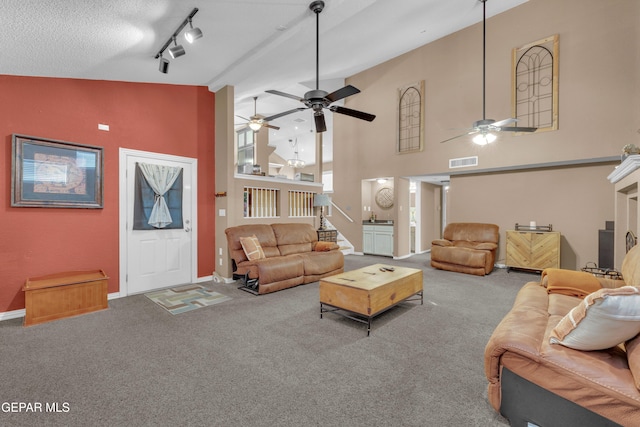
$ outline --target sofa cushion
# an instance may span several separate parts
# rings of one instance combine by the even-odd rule
[[[271,224],[281,255],[287,255],[301,253],[312,252],[313,244],[318,241],[317,232],[311,224],[295,223],[286,223],[282,224]]]
[[[562,318],[552,331],[550,337],[550,344],[559,344],[579,350],[600,350],[610,348],[632,338],[640,332],[640,291],[637,287],[626,286],[616,289],[601,289],[585,297],[581,302]]]
[[[432,260],[437,260],[444,263],[466,266],[476,268],[485,268],[486,254],[484,251],[477,251],[472,249],[461,247],[456,247],[452,246],[448,247],[434,246],[432,249],[431,256]]]
[[[255,260],[265,258],[265,255],[259,241],[255,235],[249,237],[240,237],[240,242],[243,249],[248,260]]]
[[[340,251],[330,251],[328,252],[311,252],[299,255],[303,261],[304,269],[304,275],[309,276],[322,275],[329,272],[343,268],[344,264],[344,254]]]
[[[272,227],[267,224],[249,224],[239,226],[229,227],[224,231],[227,236],[228,248],[232,259],[238,264],[248,260],[240,242],[240,237],[249,237],[255,235],[260,243],[264,253],[267,258],[281,255],[280,254]]]
[[[622,263],[621,267],[621,271],[625,284],[629,286],[640,286],[640,245],[636,245],[629,250],[625,256]]]
[[[640,390],[640,334],[625,343],[625,346],[628,364],[634,379],[635,386]]]
[[[496,224],[474,223],[449,223],[445,228],[443,235],[443,239],[452,241],[461,240],[479,242],[487,242],[498,243],[499,239],[499,228]]]

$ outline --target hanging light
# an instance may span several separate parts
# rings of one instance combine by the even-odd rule
[[[496,136],[492,133],[486,132],[481,132],[474,136],[472,140],[475,144],[483,146],[491,143],[495,141],[496,140]]]
[[[298,150],[298,142],[296,137],[294,144],[293,142],[294,152],[294,158],[292,159],[287,160],[287,164],[289,167],[296,168],[301,168],[305,166],[305,162],[303,160],[299,159]]]
[[[250,130],[251,129],[256,132],[259,131],[261,129],[262,125],[261,121],[253,120],[249,123]]]
[[[192,43],[203,36],[202,32],[199,27],[193,28],[191,17],[189,17],[188,20],[190,28],[190,30],[186,31],[185,34],[185,39],[190,43]]]

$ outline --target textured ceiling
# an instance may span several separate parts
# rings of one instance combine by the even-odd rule
[[[268,88],[303,95],[315,79],[315,14],[308,9],[311,0],[200,0],[193,2],[178,0],[1,0],[0,5],[0,41],[3,48],[0,60],[0,74],[197,85],[208,86],[213,92],[228,84],[235,87],[236,113],[245,117],[253,114],[253,96],[259,96],[257,112],[267,115],[298,107],[295,101],[263,93]],[[320,16],[320,70],[321,88],[330,91],[342,86],[344,78],[480,21],[482,17],[482,3],[476,0],[325,0],[326,7]],[[313,164],[313,139],[309,131],[313,122],[310,111],[305,111],[277,120],[282,132],[269,138],[285,159],[294,153],[287,140],[300,135],[300,156]],[[191,46],[180,35],[178,41],[185,47],[186,55],[171,61],[168,75],[160,73],[155,55],[195,6],[200,9],[192,21],[205,35]],[[528,0],[488,0],[487,17],[493,16]],[[331,158],[331,131],[325,134],[325,156]]]

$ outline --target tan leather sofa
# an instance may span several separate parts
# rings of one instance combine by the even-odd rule
[[[525,425],[529,422],[541,426],[565,426],[607,425],[640,426],[640,393],[636,384],[640,385],[640,357],[634,348],[640,344],[640,335],[605,350],[579,350],[551,342],[550,336],[562,318],[576,306],[589,303],[581,296],[592,293],[593,289],[640,285],[640,247],[636,246],[625,257],[621,271],[625,281],[594,277],[587,272],[552,269],[539,281],[529,282],[521,288],[510,311],[497,326],[486,346],[484,363],[488,386],[488,399],[493,408],[509,419],[512,425]],[[598,337],[610,335],[595,329],[592,333]],[[602,318],[596,317],[596,326]],[[557,283],[552,286],[552,278]],[[637,370],[630,369],[634,364]]]
[[[344,272],[344,256],[337,244],[326,244],[329,242],[318,242],[317,232],[310,224],[292,223],[283,224],[255,224],[230,227],[225,230],[235,278],[246,277],[252,280],[257,279],[257,294],[264,294],[316,281],[326,276],[338,274]],[[265,256],[263,259],[249,260],[240,242],[240,237],[250,237],[255,235],[259,241]]]
[[[499,239],[499,228],[496,224],[474,223],[450,223],[445,228],[442,239],[433,240],[431,250],[431,266],[439,269],[483,276],[490,273],[494,269],[495,256]]]

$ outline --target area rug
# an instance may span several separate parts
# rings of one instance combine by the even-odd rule
[[[231,300],[232,298],[216,292],[210,291],[199,285],[187,285],[183,286],[170,288],[145,294],[148,298],[162,307],[174,315],[185,312]]]

